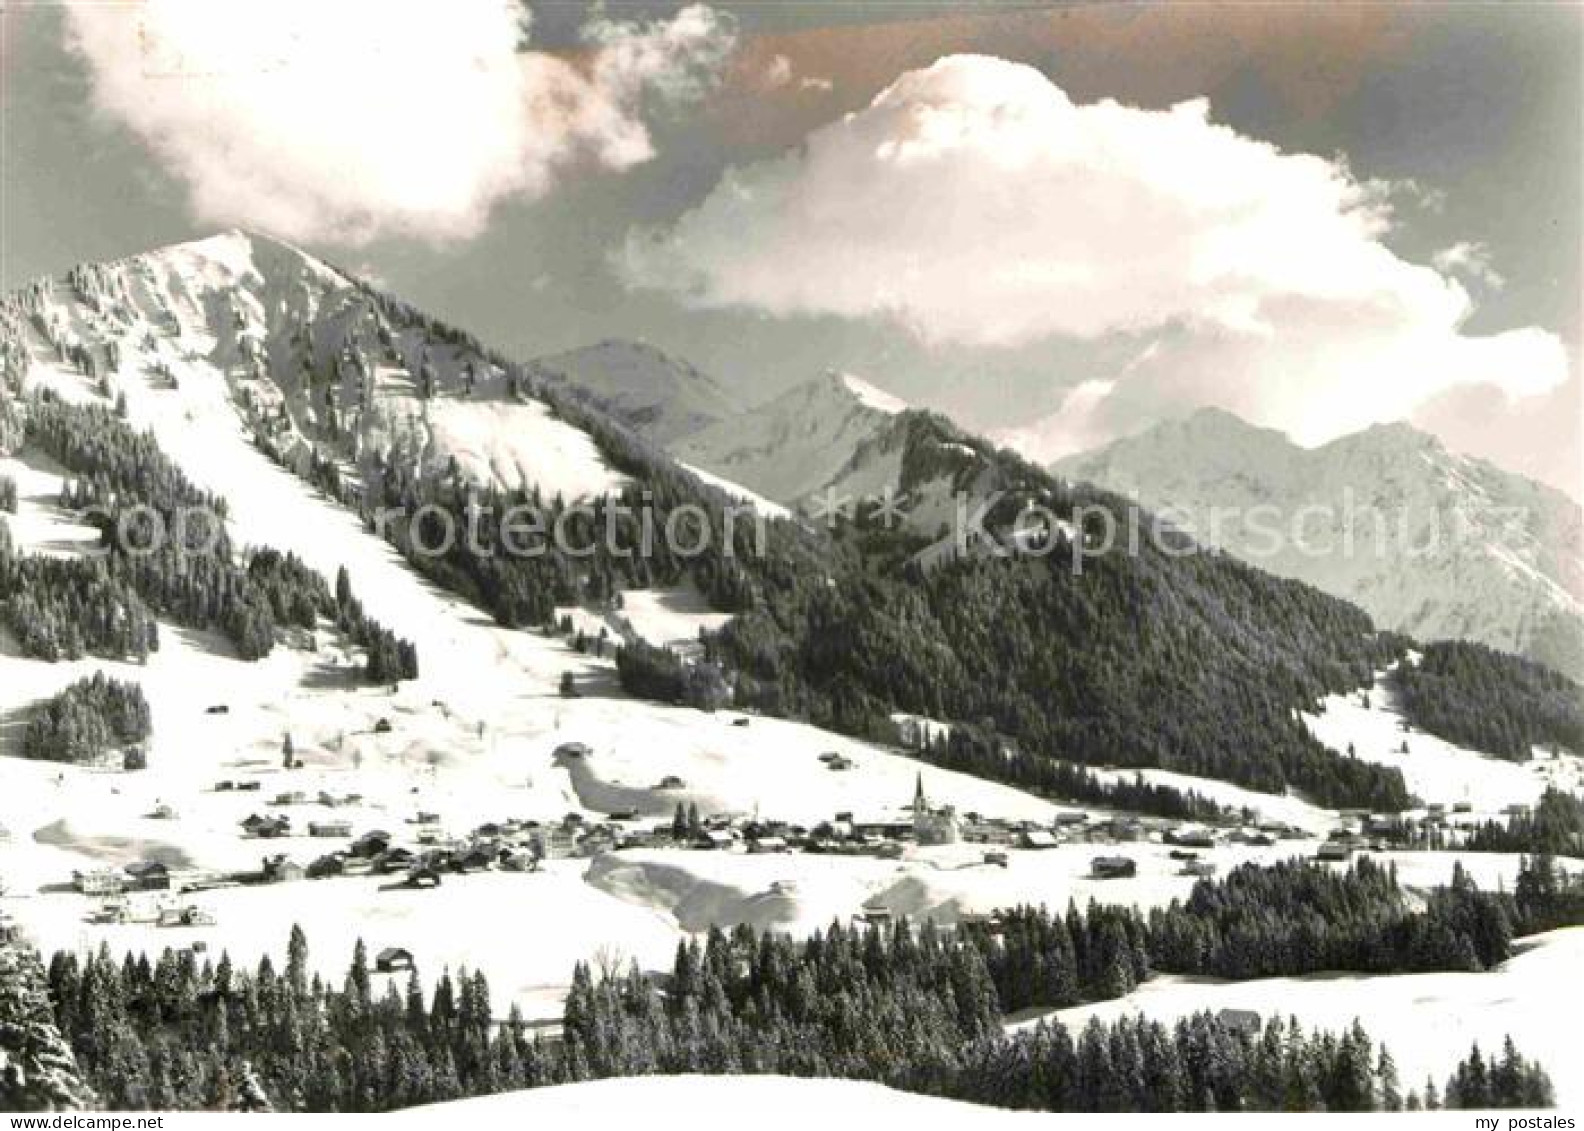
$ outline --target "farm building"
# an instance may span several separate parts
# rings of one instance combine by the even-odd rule
[[[392,973],[398,971],[410,971],[414,969],[414,959],[412,954],[408,949],[397,947],[388,947],[383,949],[375,956],[375,971],[382,973]]]
[[[1128,878],[1137,875],[1137,864],[1132,858],[1124,856],[1098,856],[1091,860],[1091,875],[1095,878],[1103,879]]]

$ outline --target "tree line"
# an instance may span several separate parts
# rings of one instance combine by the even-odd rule
[[[265,956],[253,971],[168,948],[158,956],[56,953],[46,967],[19,945],[0,948],[0,1106],[11,1109],[379,1111],[545,1085],[654,1073],[776,1074],[873,1080],[910,1091],[1005,1107],[1057,1111],[1397,1110],[1440,1106],[1548,1106],[1554,1102],[1548,1075],[1507,1043],[1499,1060],[1474,1051],[1438,1086],[1403,1093],[1391,1055],[1355,1024],[1343,1033],[1307,1032],[1293,1019],[1274,1017],[1254,1028],[1204,1012],[1170,1026],[1136,1016],[1076,1031],[1050,1020],[1013,1034],[1002,1031],[999,1002],[980,950],[931,927],[899,924],[885,930],[833,926],[802,941],[745,927],[683,941],[665,975],[576,966],[558,1040],[539,1039],[515,1009],[497,1024],[483,974],[443,972],[426,995],[415,971],[401,980],[372,972],[361,941],[339,982],[310,973],[306,936],[293,927],[282,969]]]

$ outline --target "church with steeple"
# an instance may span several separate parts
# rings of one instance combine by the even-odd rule
[[[937,845],[958,843],[962,837],[955,808],[950,805],[934,808],[930,807],[922,782],[922,774],[918,773],[916,780],[916,786],[912,809],[915,838],[920,845]]]

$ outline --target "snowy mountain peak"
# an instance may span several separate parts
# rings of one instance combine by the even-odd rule
[[[739,483],[774,500],[792,505],[821,489],[846,467],[859,449],[890,426],[909,407],[901,400],[850,374],[832,370],[783,392],[763,405],[690,435],[670,449],[681,460]]]
[[[1222,410],[1204,410],[1183,421],[1166,423],[1103,448],[1060,460],[1052,470],[1131,495],[1152,511],[1169,509],[1206,539],[1274,573],[1302,580],[1363,606],[1379,624],[1424,639],[1463,638],[1522,653],[1571,675],[1584,671],[1584,523],[1579,506],[1560,493],[1474,458],[1451,452],[1438,439],[1403,422],[1379,425],[1307,450],[1277,431],[1255,427]]]
[[[855,397],[866,407],[891,415],[896,415],[907,410],[910,406],[899,398],[856,376],[836,371],[829,371],[826,379],[833,380]]]

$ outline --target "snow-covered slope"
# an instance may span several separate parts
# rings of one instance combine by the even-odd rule
[[[1577,1064],[1576,1009],[1561,988],[1576,983],[1580,963],[1584,961],[1584,928],[1570,928],[1518,941],[1516,955],[1494,971],[1479,973],[1438,973],[1383,976],[1330,974],[1231,983],[1208,977],[1159,976],[1121,999],[1046,1013],[1074,1031],[1094,1017],[1106,1022],[1137,1013],[1168,1023],[1201,1010],[1250,1009],[1265,1018],[1295,1016],[1306,1028],[1343,1029],[1357,1020],[1392,1052],[1405,1087],[1421,1088],[1428,1073],[1437,1080],[1477,1042],[1485,1053],[1498,1051],[1507,1036],[1548,1069],[1555,1083],[1560,1108],[1567,1110],[1584,1100]]]
[[[1151,510],[1165,512],[1201,537],[1271,572],[1301,580],[1361,605],[1381,625],[1425,639],[1466,638],[1529,656],[1574,676],[1584,673],[1584,523],[1579,506],[1561,493],[1476,459],[1449,452],[1437,439],[1402,424],[1378,426],[1307,451],[1276,431],[1254,427],[1221,410],[1204,410],[1191,417],[1056,463],[1054,472],[1130,494]]]
[[[584,348],[538,359],[534,366],[551,379],[564,381],[590,392],[619,417],[664,447],[741,411],[745,404],[726,386],[682,360],[673,357],[646,343],[611,339]]]
[[[204,383],[200,394],[211,408],[236,404],[266,450],[300,472],[316,457],[336,464],[350,487],[375,464],[390,463],[465,477],[480,485],[512,489],[530,486],[569,499],[609,492],[623,483],[582,432],[555,418],[547,406],[516,387],[480,344],[286,244],[250,233],[232,232],[74,271],[67,278],[38,285],[31,291],[32,325],[57,352],[76,343],[86,348],[100,377],[98,391],[114,396],[127,382],[145,381],[178,394],[184,370]]]
[[[704,469],[784,504],[794,505],[824,487],[847,466],[861,446],[884,433],[906,406],[895,398],[850,375],[832,372],[797,386],[757,408],[687,436],[671,446],[672,453],[686,463]]]
[[[878,1084],[834,1079],[808,1079],[771,1076],[652,1076],[591,1082],[522,1091],[414,1109],[382,1117],[398,1121],[458,1117],[467,1123],[481,1120],[529,1123],[557,1120],[609,1126],[626,1124],[641,1114],[645,1123],[669,1127],[697,1123],[702,1113],[767,1127],[802,1126],[812,1122],[847,1124],[911,1119],[924,1125],[977,1126],[987,1122],[998,1124],[1017,1118],[1014,1113],[893,1090]]]

